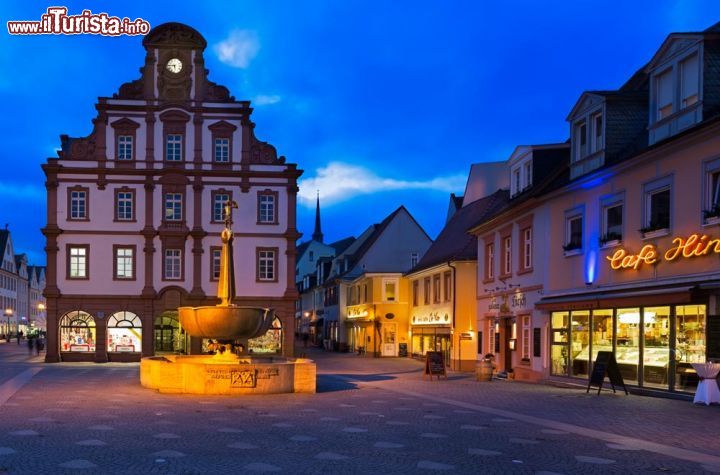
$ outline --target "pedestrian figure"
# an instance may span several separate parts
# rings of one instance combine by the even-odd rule
[[[33,351],[34,342],[34,338],[28,338],[28,349],[29,355],[32,355]]]
[[[303,333],[303,342],[305,349],[307,346],[309,338],[309,334],[307,333]]]
[[[36,354],[39,355],[42,350],[44,350],[45,343],[43,338],[38,338],[35,347],[36,345]]]

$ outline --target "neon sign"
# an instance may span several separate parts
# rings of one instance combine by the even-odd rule
[[[672,240],[672,247],[665,252],[662,257],[665,261],[672,262],[679,258],[688,258],[705,256],[709,254],[720,254],[720,238],[711,238],[706,235],[693,234],[685,238],[677,237]],[[613,270],[630,269],[638,270],[642,264],[655,264],[661,259],[661,255],[655,246],[651,244],[644,245],[638,254],[633,254],[624,249],[618,249],[612,255],[605,258],[610,261],[610,265]]]

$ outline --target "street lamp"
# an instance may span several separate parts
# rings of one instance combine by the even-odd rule
[[[6,316],[7,320],[6,340],[9,344],[10,340],[10,320],[13,314],[13,309],[8,307],[4,311],[4,315]]]

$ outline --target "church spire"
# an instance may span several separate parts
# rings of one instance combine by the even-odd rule
[[[319,201],[319,189],[317,192],[316,213],[315,222],[315,228],[312,237],[313,240],[318,242],[323,243],[323,234],[321,230],[320,206]]]

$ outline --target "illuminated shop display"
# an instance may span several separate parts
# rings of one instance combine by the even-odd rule
[[[611,256],[605,258],[610,261],[610,265],[613,270],[628,269],[638,270],[642,264],[652,265],[662,260],[671,262],[679,258],[687,258],[700,257],[715,254],[720,254],[720,238],[712,238],[706,235],[693,234],[685,238],[677,237],[672,240],[672,247],[661,254],[654,245],[650,244],[644,245],[637,254],[633,254],[622,248],[615,251]]]
[[[551,374],[587,378],[591,371],[591,365],[599,351],[614,351],[621,372],[626,383],[650,387],[683,391],[694,391],[698,382],[698,378],[690,363],[705,362],[706,346],[705,335],[706,305],[681,305],[677,306],[664,306],[551,312],[552,333],[551,364]]]
[[[73,311],[67,313],[61,317],[59,325],[60,329],[60,351],[65,352],[95,352],[96,346],[96,327],[94,318],[88,313],[81,311]]]
[[[140,318],[132,312],[117,312],[109,317],[107,330],[108,348],[108,352],[141,352],[142,348],[142,326]]]

